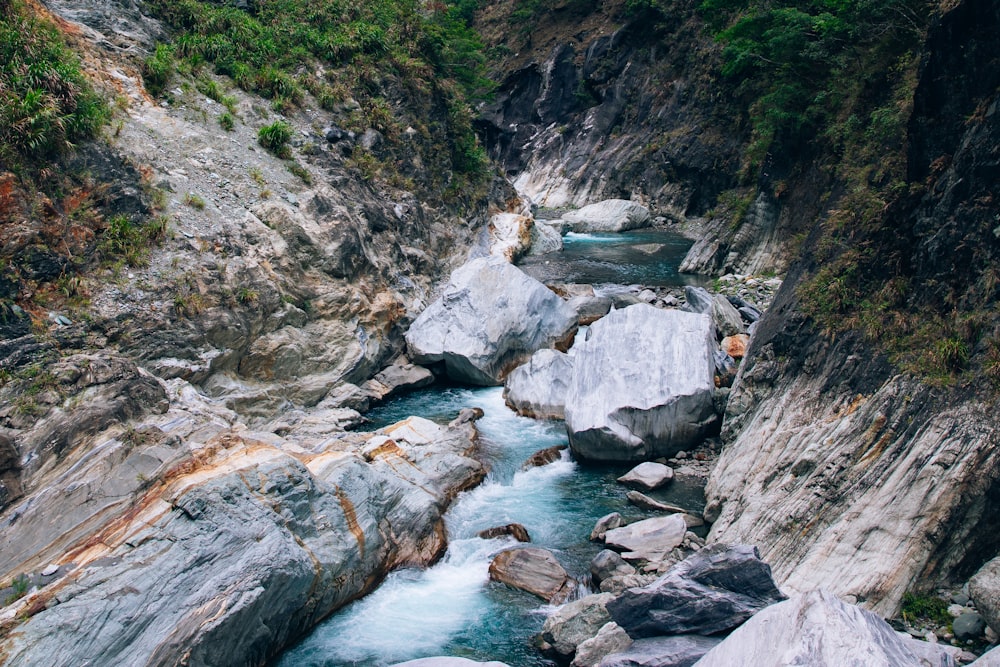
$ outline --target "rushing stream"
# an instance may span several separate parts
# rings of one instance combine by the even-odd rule
[[[550,548],[575,579],[585,582],[590,560],[600,548],[587,540],[596,519],[615,510],[630,518],[643,518],[645,513],[626,504],[625,489],[614,480],[628,468],[586,468],[565,458],[541,468],[521,469],[522,462],[538,450],[568,442],[562,422],[539,421],[518,416],[503,404],[502,388],[434,388],[395,400],[369,413],[373,429],[417,414],[444,423],[455,417],[461,408],[475,406],[485,410],[479,423],[481,456],[491,470],[484,484],[458,497],[446,516],[450,547],[441,562],[426,570],[407,569],[392,573],[375,592],[337,612],[278,660],[278,667],[380,666],[425,656],[450,655],[482,660],[498,660],[516,666],[550,665],[530,644],[551,608],[533,596],[489,581],[488,566],[495,553],[516,544],[512,538],[485,540],[476,537],[480,530],[515,522],[525,525],[535,546]],[[656,498],[697,510],[703,509],[702,489],[678,479]],[[640,270],[625,282],[677,285],[680,279],[647,281]],[[567,281],[600,282],[607,276],[569,274]],[[648,256],[648,237],[639,237],[640,248],[630,250],[641,258]],[[614,241],[584,240],[587,245],[616,245]],[[629,249],[618,247],[620,261],[628,262]],[[670,268],[675,275],[681,251]],[[659,277],[667,273],[654,266]]]

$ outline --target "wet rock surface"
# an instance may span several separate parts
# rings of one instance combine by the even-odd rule
[[[545,549],[530,547],[523,547],[504,551],[493,558],[489,568],[490,579],[533,594],[552,604],[560,604],[567,599],[575,587],[575,583],[551,552]]]

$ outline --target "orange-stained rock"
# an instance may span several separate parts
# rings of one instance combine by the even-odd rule
[[[749,336],[746,334],[737,334],[732,336],[728,336],[723,339],[721,343],[721,350],[734,359],[740,359],[744,357],[746,349],[749,344]]]

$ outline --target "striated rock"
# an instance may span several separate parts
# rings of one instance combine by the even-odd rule
[[[564,605],[547,618],[537,639],[538,646],[545,652],[564,659],[570,658],[574,653],[578,645],[595,636],[603,626],[612,620],[606,608],[606,604],[615,598],[612,594],[603,593],[589,595]]]
[[[526,543],[531,542],[530,535],[524,526],[518,523],[513,523],[484,530],[478,533],[478,537],[485,539],[492,539],[504,536],[510,536],[520,542]]]
[[[701,667],[729,667],[736,664],[750,664],[762,667],[799,664],[821,667],[838,667],[842,665],[859,664],[874,667],[917,667],[924,664],[884,620],[865,610],[842,602],[829,592],[817,590],[774,605],[762,610],[703,657],[697,664]],[[941,653],[942,658],[934,667],[954,666],[954,662],[947,653]]]
[[[618,199],[611,199],[585,206],[577,210],[566,213],[562,219],[570,224],[573,232],[620,232],[647,226],[650,222],[650,214],[647,208],[636,202]]]
[[[995,630],[1000,627],[1000,556],[989,561],[978,570],[968,582],[968,594],[974,602],[977,610],[985,620],[987,625]]]
[[[623,557],[627,560],[640,560],[656,561],[661,560],[683,541],[688,526],[683,516],[678,513],[667,516],[657,517],[640,521],[607,531],[604,539],[606,546],[624,552]]]
[[[490,221],[490,239],[489,254],[512,263],[526,254],[533,246],[535,224],[533,218],[515,213],[500,213],[493,216]]]
[[[416,417],[381,431],[383,449],[368,461],[335,447],[293,456],[281,448],[289,445],[273,435],[222,430],[201,449],[161,477],[162,483],[135,497],[96,539],[88,534],[58,550],[59,562],[76,564],[60,582],[23,599],[21,610],[31,609],[30,615],[6,641],[3,648],[9,665],[62,664],[172,664],[178,655],[187,655],[192,664],[259,664],[330,612],[371,588],[389,569],[402,564],[427,564],[444,549],[442,514],[453,495],[484,478],[483,466],[464,455],[474,447],[472,422],[455,423],[446,428]],[[116,492],[104,467],[105,493]],[[348,436],[364,444],[365,434]]]
[[[660,576],[655,573],[646,573],[642,574],[636,573],[610,577],[602,581],[599,587],[601,592],[611,593],[618,595],[628,589],[646,586],[654,582]]]
[[[636,574],[636,568],[625,561],[618,553],[608,549],[604,549],[597,554],[591,561],[590,566],[590,570],[592,581],[595,586],[600,586],[601,582],[607,579],[617,577],[622,577]]]
[[[718,294],[711,294],[703,288],[691,286],[685,286],[685,292],[687,303],[686,310],[690,312],[706,314],[710,315],[715,326],[721,336],[726,337],[744,333],[745,329],[742,317],[725,296]]]
[[[536,220],[531,230],[531,245],[528,251],[528,255],[536,255],[545,254],[562,251],[564,247],[561,230],[559,227]]]
[[[676,513],[681,515],[685,520],[688,527],[693,527],[703,525],[704,521],[701,517],[689,514],[687,510],[678,506],[658,501],[638,491],[629,491],[626,495],[627,500],[632,504],[642,509],[670,513]]]
[[[573,358],[559,350],[543,349],[533,354],[528,362],[514,369],[505,380],[504,398],[507,405],[520,414],[541,419],[562,419],[564,415],[566,395],[573,368]]]
[[[713,634],[734,628],[762,609],[785,598],[773,583],[769,566],[759,559],[755,548],[741,545],[732,546],[716,544],[697,552],[672,568],[669,572],[652,584],[643,588],[629,589],[606,606],[612,618],[634,638],[679,634]],[[668,519],[680,519],[676,514]]]
[[[541,467],[560,460],[562,457],[562,452],[568,448],[564,445],[557,445],[539,451],[535,453],[522,464],[521,469],[525,470],[536,467]]]
[[[734,359],[740,359],[744,357],[749,341],[749,336],[746,334],[737,334],[723,338],[720,345],[722,352]]]
[[[604,657],[610,654],[624,650],[631,646],[633,641],[623,629],[613,622],[609,622],[600,628],[597,634],[593,637],[580,643],[577,647],[571,667],[598,667]]]
[[[657,637],[637,640],[626,650],[606,656],[600,663],[600,667],[689,667],[697,663],[700,658],[721,642],[722,638],[693,635],[678,635],[669,637]]]
[[[613,312],[590,327],[585,341],[574,346],[574,369],[566,400],[565,415],[571,450],[579,459],[602,461],[638,461],[671,455],[697,443],[716,420],[713,404],[714,338],[710,321],[706,316],[656,308],[642,304]]]
[[[476,666],[487,667],[509,667],[504,663],[495,661],[481,662],[459,657],[428,657],[394,664],[390,667],[472,667]]]
[[[673,479],[673,471],[669,466],[655,462],[643,462],[624,475],[617,478],[617,481],[628,486],[648,490],[653,490],[668,485]]]
[[[493,558],[489,568],[490,579],[533,594],[552,604],[560,604],[566,600],[576,585],[549,550],[531,547],[521,547],[502,552]]]
[[[469,262],[454,272],[442,295],[416,318],[405,337],[414,363],[426,365],[442,362],[449,376],[460,381],[481,385],[497,385],[513,368],[528,360],[537,349],[565,344],[577,328],[575,315],[565,302],[539,282],[500,258],[480,258]]]
[[[614,529],[619,528],[625,525],[623,517],[617,512],[613,512],[597,520],[589,538],[592,541],[604,541],[607,531]]]

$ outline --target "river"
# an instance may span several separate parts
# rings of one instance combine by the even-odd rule
[[[367,415],[375,429],[415,414],[444,423],[465,407],[481,407],[485,415],[478,423],[482,458],[491,471],[482,485],[459,496],[445,516],[450,545],[442,560],[427,570],[406,569],[393,572],[373,593],[335,613],[275,663],[279,667],[382,666],[426,656],[449,655],[505,662],[515,667],[550,665],[530,644],[552,608],[533,596],[489,581],[488,568],[492,555],[517,543],[512,540],[484,540],[477,537],[478,531],[514,522],[526,526],[534,545],[551,549],[570,574],[586,583],[589,563],[600,547],[587,539],[597,518],[616,510],[632,520],[650,515],[627,504],[624,488],[614,480],[629,467],[582,467],[567,457],[543,467],[521,470],[522,463],[537,450],[568,443],[562,422],[533,420],[518,416],[503,403],[502,388],[432,387],[387,403]],[[569,282],[617,282],[604,271],[597,275],[570,268],[584,264],[601,265],[587,258],[587,248],[615,246],[614,253],[626,266],[618,278],[653,286],[676,285],[685,281],[675,271],[687,242],[669,234],[648,232],[605,238],[602,234],[568,238],[567,251],[549,257],[547,270],[560,263]],[[704,502],[701,488],[680,478],[664,491],[650,495],[700,512]],[[646,262],[652,245],[675,247],[672,270],[651,264],[648,274],[634,264]]]

